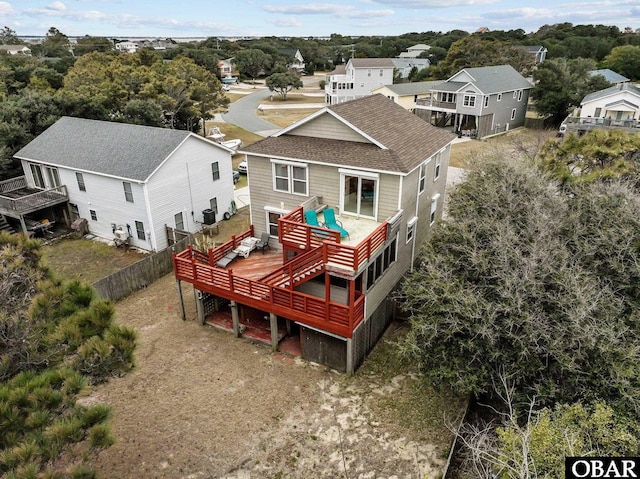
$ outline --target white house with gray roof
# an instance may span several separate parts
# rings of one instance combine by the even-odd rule
[[[629,78],[625,77],[610,69],[599,69],[597,70],[593,70],[588,72],[589,76],[594,76],[598,75],[602,76],[610,83],[614,85],[629,82],[630,80]]]
[[[436,126],[453,128],[458,134],[482,138],[524,125],[530,89],[534,86],[508,64],[486,67],[466,68],[434,87],[430,100],[417,100],[416,111],[418,115]]]
[[[329,106],[370,95],[373,89],[383,85],[393,84],[394,64],[391,58],[352,58],[344,65],[338,65],[335,70],[327,75],[325,90],[325,99]]]
[[[169,246],[165,226],[194,233],[202,229],[204,223],[213,223],[228,210],[233,200],[234,188],[231,157],[232,152],[228,148],[188,131],[152,127],[68,117],[62,117],[55,123],[17,153],[15,157],[21,160],[28,187],[38,190],[50,190],[64,185],[68,197],[70,220],[80,217],[88,220],[89,231],[98,237],[113,240],[117,231],[124,232],[130,245],[149,251],[159,251]]]

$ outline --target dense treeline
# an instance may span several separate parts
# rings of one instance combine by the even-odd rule
[[[144,49],[134,55],[118,54],[113,47],[113,40],[103,37],[81,37],[72,47],[67,36],[54,27],[50,28],[40,44],[30,45],[33,57],[0,56],[0,180],[20,173],[18,165],[11,159],[14,153],[63,115],[172,127],[197,131],[203,119],[208,119],[216,107],[225,105],[227,100],[221,89],[217,64],[220,59],[234,58],[241,75],[248,79],[284,72],[291,59],[291,49],[299,49],[305,59],[307,71],[328,71],[352,57],[395,57],[412,45],[421,43],[431,46],[427,54],[432,67],[411,73],[410,80],[445,79],[462,68],[508,63],[526,76],[535,71],[532,56],[515,47],[525,45],[542,45],[549,50],[547,58],[552,62],[588,62],[589,67],[608,67],[634,80],[640,78],[640,34],[629,29],[600,25],[575,25],[563,23],[544,26],[532,33],[517,30],[470,33],[460,30],[445,32],[412,32],[397,36],[366,36],[354,37],[334,34],[327,38],[290,38],[268,37],[234,41],[212,38],[199,42],[179,43],[163,51]],[[545,77],[551,84],[542,86],[536,100],[544,109],[543,114],[553,116],[557,121],[565,116],[568,108],[580,100],[579,95],[596,85],[580,86],[565,94],[565,90],[576,83],[576,74],[560,65]],[[20,44],[21,40],[13,29],[5,27],[0,32],[0,44]]]

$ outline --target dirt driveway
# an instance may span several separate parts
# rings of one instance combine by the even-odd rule
[[[445,411],[456,411],[456,402],[451,398],[425,389],[414,375],[392,373],[388,366],[394,362],[379,353],[352,378],[306,361],[270,351],[267,346],[253,343],[179,317],[174,278],[169,275],[117,304],[117,321],[131,326],[138,331],[137,368],[126,376],[90,390],[82,401],[107,403],[113,407],[112,427],[117,443],[99,455],[96,464],[100,478],[411,478],[437,477],[446,460],[449,435],[444,424]],[[185,294],[189,318],[195,318],[195,306],[190,291]]]

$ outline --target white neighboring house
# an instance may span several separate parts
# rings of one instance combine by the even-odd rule
[[[31,49],[24,45],[0,45],[0,52],[5,52],[10,55],[31,56]]]
[[[169,246],[165,226],[194,233],[202,229],[203,224],[215,222],[210,211],[219,218],[230,208],[234,190],[232,171],[231,150],[217,143],[187,131],[67,117],[63,117],[14,155],[21,160],[28,187],[43,190],[65,186],[67,191],[71,221],[79,217],[87,219],[90,232],[96,236],[112,240],[121,229],[128,235],[128,244],[144,250],[159,251]]]
[[[120,52],[127,53],[134,53],[138,51],[139,47],[138,43],[133,42],[129,41],[122,41],[124,42],[120,42],[115,45],[115,49]]]
[[[428,52],[431,48],[431,46],[424,44],[418,44],[408,47],[406,52],[402,52],[399,54],[399,58],[416,58],[424,52]]]
[[[594,76],[598,75],[602,76],[610,83],[614,85],[625,83],[630,81],[630,79],[623,76],[612,70],[608,69],[600,69],[598,70],[593,70],[588,72],[589,76]]]
[[[291,59],[290,63],[286,65],[289,69],[298,73],[302,73],[306,66],[304,59],[299,49],[293,48],[284,48],[279,50],[280,53],[285,55]]]
[[[637,120],[640,119],[640,89],[632,84],[628,83],[621,83],[611,87],[586,95],[581,103],[581,109],[580,118],[585,119],[589,118],[616,121],[620,122]]]
[[[391,58],[350,58],[346,64],[337,66],[335,70],[327,75],[325,90],[325,100],[329,105],[333,105],[370,95],[372,90],[380,86],[393,84],[394,64]]]

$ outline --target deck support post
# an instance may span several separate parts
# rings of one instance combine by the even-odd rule
[[[19,217],[20,222],[22,230],[22,232],[26,235],[28,235],[28,232],[26,224],[24,217],[25,216],[21,214]]]
[[[186,320],[186,315],[184,306],[184,302],[183,293],[181,285],[181,280],[177,279],[176,280],[176,285],[178,292],[179,305],[180,309],[180,314],[183,321]]]
[[[230,305],[233,327],[233,331],[236,338],[242,337],[241,336],[239,317],[238,305],[235,301],[231,300]]]
[[[346,373],[350,375],[354,375],[354,369],[353,346],[353,342],[352,338],[346,338]]]
[[[203,293],[195,288],[194,290],[195,298],[196,302],[197,316],[199,324],[204,325],[205,321],[205,317],[203,299]]]
[[[272,346],[272,349],[274,352],[278,350],[278,328],[277,317],[274,313],[270,313],[270,326]]]
[[[287,333],[287,335],[291,335],[292,331],[292,324],[291,320],[287,319],[285,321]]]

